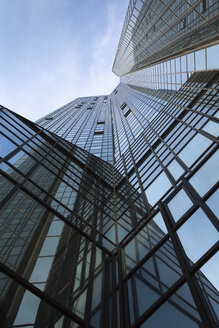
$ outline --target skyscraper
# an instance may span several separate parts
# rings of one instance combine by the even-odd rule
[[[217,57],[219,52],[218,37],[218,1],[131,1],[129,5],[112,70],[120,76],[121,82],[110,95],[78,98],[33,123],[1,106],[1,164],[0,243],[0,284],[1,288],[0,327],[110,327],[171,327],[218,327],[218,321],[218,218],[218,103],[219,74]]]

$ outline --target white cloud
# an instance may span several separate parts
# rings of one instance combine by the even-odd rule
[[[107,5],[107,20],[106,24],[107,26],[105,32],[102,36],[97,36],[93,49],[92,54],[92,62],[89,68],[89,75],[87,89],[90,94],[110,94],[119,82],[118,78],[112,71],[112,66],[116,51],[119,38],[121,31],[122,24],[121,15],[121,9],[117,3],[112,3]]]
[[[57,43],[54,44],[54,38],[53,34],[51,40],[46,38],[41,41],[42,35],[31,35],[32,40],[23,40],[27,43],[21,44],[23,53],[27,54],[24,60],[15,53],[12,58],[14,61],[9,75],[2,75],[0,68],[0,104],[34,121],[63,105],[73,100],[78,97],[105,94],[110,94],[119,82],[118,77],[112,73],[112,66],[122,26],[126,5],[116,2],[107,4],[105,15],[106,15],[106,24],[93,35],[89,37],[89,30],[87,36],[88,41],[86,45],[86,40],[80,40],[79,31],[75,30],[71,37],[71,26],[62,25],[60,21],[56,29]],[[50,31],[45,31],[45,35],[50,35]],[[69,31],[65,35],[65,28]],[[34,27],[34,31],[37,31],[37,27]]]

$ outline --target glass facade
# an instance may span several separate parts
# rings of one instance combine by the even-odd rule
[[[218,23],[218,3],[214,1],[130,1],[114,65],[114,71],[121,76],[121,82],[110,95],[78,98],[37,121],[33,123],[0,105],[0,196],[0,326],[4,328],[15,327],[75,328],[80,327],[133,328],[218,327],[219,320],[218,237],[218,176],[219,168],[218,133],[219,64],[215,60],[218,49],[216,42]],[[138,47],[139,37],[146,35],[144,43]],[[138,57],[143,46],[148,50]]]

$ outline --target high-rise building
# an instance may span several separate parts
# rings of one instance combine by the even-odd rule
[[[73,328],[80,327],[133,328],[218,327],[219,305],[218,252],[218,173],[219,153],[218,149],[219,47],[218,43],[219,17],[219,1],[197,0],[149,1],[131,0],[129,5],[112,70],[120,77],[121,82],[110,95],[78,98],[33,123],[1,105],[0,162],[1,177],[0,184],[0,327],[34,327]]]

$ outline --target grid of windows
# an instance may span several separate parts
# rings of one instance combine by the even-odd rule
[[[112,145],[112,125],[109,107],[110,106],[108,96],[101,96],[97,97],[87,97],[79,98],[51,113],[49,117],[47,116],[37,121],[39,125],[47,129],[68,141],[82,148],[112,164],[113,162],[113,153],[111,145]]]
[[[168,1],[158,0],[153,1],[131,0],[129,4],[122,31],[113,67],[113,72],[120,76],[140,68],[151,65],[156,62],[175,56],[192,48],[197,48],[206,43],[215,42],[219,31],[218,15],[219,11],[219,5],[217,0],[210,1],[206,0],[201,1],[197,0],[193,1],[181,0]]]

